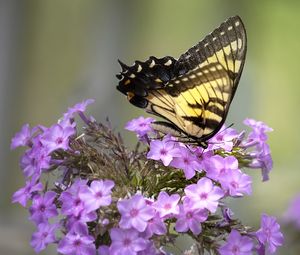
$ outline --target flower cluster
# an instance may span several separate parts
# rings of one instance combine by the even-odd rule
[[[27,124],[13,137],[11,145],[12,149],[22,146],[28,147],[19,161],[27,183],[13,195],[13,202],[17,202],[26,207],[29,201],[29,218],[36,226],[36,231],[32,234],[31,245],[37,253],[43,250],[50,244],[57,245],[57,253],[69,255],[84,255],[167,254],[165,247],[171,245],[179,235],[190,235],[196,244],[192,254],[202,254],[205,250],[219,255],[258,254],[273,253],[284,242],[279,226],[274,217],[262,214],[261,228],[256,232],[233,217],[233,213],[226,205],[226,199],[250,195],[252,191],[252,181],[250,176],[244,172],[246,167],[261,169],[264,181],[268,180],[272,164],[266,133],[272,130],[263,123],[249,119],[244,122],[253,129],[248,136],[233,129],[224,127],[214,137],[209,140],[207,149],[181,143],[169,135],[160,140],[151,126],[154,119],[140,117],[127,123],[126,129],[134,131],[144,146],[137,146],[133,151],[129,150],[124,146],[121,136],[113,133],[110,126],[98,123],[91,117],[87,117],[84,112],[92,100],[87,100],[69,109],[57,123],[49,128],[42,126],[31,128]],[[84,133],[79,133],[75,119],[77,115],[85,122]]]

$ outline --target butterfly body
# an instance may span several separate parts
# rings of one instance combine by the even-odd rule
[[[146,62],[136,61],[131,67],[120,62],[122,69],[121,73],[117,76],[120,80],[117,89],[127,96],[128,100],[134,105],[144,109],[148,112],[163,118],[167,121],[158,121],[153,124],[153,128],[165,134],[169,133],[182,141],[191,142],[206,147],[206,142],[220,130],[226,118],[232,100],[236,91],[245,60],[246,50],[246,31],[240,18],[236,16],[228,19],[196,45],[180,56],[178,60],[168,56],[162,58],[150,57]]]

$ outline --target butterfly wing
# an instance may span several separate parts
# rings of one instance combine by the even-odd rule
[[[146,62],[136,61],[134,65],[129,67],[121,63],[122,71],[118,77],[120,81],[117,88],[126,95],[131,103],[139,107],[147,109],[146,111],[162,117],[168,121],[156,123],[155,128],[165,133],[177,133],[177,137],[189,137],[200,142],[204,142],[218,132],[223,124],[227,115],[229,107],[235,93],[241,74],[244,64],[246,52],[246,33],[241,19],[237,16],[229,18],[203,40],[183,54],[176,60],[171,57],[166,57],[159,59],[151,56]]]

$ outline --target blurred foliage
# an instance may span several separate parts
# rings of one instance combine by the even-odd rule
[[[129,64],[138,59],[143,60],[152,55],[160,56],[169,55],[177,57],[192,45],[196,43],[228,17],[237,14],[244,20],[248,34],[248,54],[240,85],[231,108],[227,123],[235,123],[235,127],[242,129],[242,120],[249,116],[264,121],[275,130],[269,137],[275,163],[270,182],[261,183],[260,178],[254,177],[254,195],[235,203],[236,214],[250,224],[258,224],[257,220],[262,212],[281,216],[293,194],[300,190],[297,154],[300,140],[298,135],[300,91],[298,69],[300,32],[299,1],[272,1],[194,0],[182,1],[178,0],[126,1],[67,0],[63,1],[53,0],[40,1],[36,0],[2,0],[0,4],[0,73],[1,129],[2,133],[1,152],[2,169],[0,190],[4,196],[1,200],[0,239],[1,254],[33,254],[28,243],[33,226],[24,223],[27,216],[22,214],[20,207],[10,204],[10,196],[19,187],[23,185],[20,171],[18,169],[18,153],[9,153],[9,144],[11,136],[25,123],[51,125],[68,106],[85,98],[96,98],[97,102],[91,110],[96,119],[103,121],[108,115],[114,125],[128,137],[128,143],[133,143],[135,137],[121,130],[126,121],[145,112],[131,106],[115,89],[117,80],[114,76],[119,70],[117,58]],[[280,254],[297,254],[290,246],[288,251],[283,248]]]

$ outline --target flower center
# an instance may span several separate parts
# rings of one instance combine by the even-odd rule
[[[78,239],[74,241],[74,246],[78,246],[77,247],[81,245],[81,240]]]
[[[126,237],[123,241],[124,246],[129,246],[131,244],[131,240],[127,238]]]
[[[231,184],[232,187],[236,189],[239,187],[238,183],[234,181],[232,181]]]
[[[193,213],[192,212],[189,212],[186,214],[186,218],[189,219],[193,218]]]
[[[131,210],[130,213],[131,218],[132,217],[136,217],[138,215],[139,211],[135,208]]]
[[[269,239],[271,235],[271,231],[269,227],[266,227],[264,230],[264,231],[266,234],[268,239]]]
[[[204,192],[200,194],[200,199],[202,200],[206,200],[208,196],[208,194]]]
[[[170,210],[171,208],[171,204],[170,203],[166,203],[164,206],[165,211],[166,210]]]
[[[189,164],[189,159],[188,158],[184,158],[183,161],[185,164]]]
[[[76,200],[75,198],[74,204],[75,206],[79,206],[81,202],[81,201],[78,197]]]
[[[232,253],[237,255],[240,254],[240,250],[238,246],[234,245],[232,248]]]
[[[103,195],[101,191],[100,191],[96,193],[96,197],[98,198],[102,198]]]
[[[62,137],[58,137],[56,140],[57,145],[58,144],[61,144],[63,141]]]
[[[39,210],[42,212],[44,212],[46,208],[44,204],[42,204],[41,206],[40,204]]]
[[[160,152],[161,155],[166,155],[167,154],[167,150],[163,149],[161,149]]]

